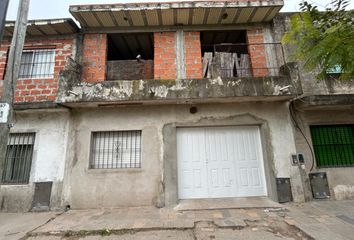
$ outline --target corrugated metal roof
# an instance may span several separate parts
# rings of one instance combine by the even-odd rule
[[[77,32],[79,28],[78,27],[72,19],[51,19],[49,20],[32,20],[28,21],[26,35],[30,37],[50,36],[72,34]],[[11,37],[13,33],[15,24],[15,21],[8,21],[5,25],[5,32],[4,36],[7,37]]]
[[[129,27],[152,26],[198,25],[206,24],[210,25],[217,24],[233,24],[270,21],[279,11],[283,5],[283,0],[245,0],[241,1],[200,1],[186,2],[164,3],[145,3],[90,5],[78,5],[70,6],[70,11],[74,17],[78,20],[83,28],[114,27]]]

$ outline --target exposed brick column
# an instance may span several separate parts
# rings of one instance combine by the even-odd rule
[[[176,62],[175,39],[175,32],[162,32],[158,33],[154,33],[154,79],[176,79],[177,75]]]
[[[7,55],[8,47],[5,47],[1,46],[0,49],[0,97],[1,99],[3,88],[3,80],[5,76],[5,72],[6,60]]]
[[[202,64],[201,47],[200,36],[200,32],[185,32],[184,35],[185,56],[186,72],[186,78],[195,79],[199,79],[203,77],[202,74]]]
[[[0,49],[0,80],[3,80],[5,76],[4,73],[5,75],[5,69],[7,58],[8,47],[1,46]]]
[[[82,75],[83,81],[88,82],[98,82],[105,81],[106,77],[106,67],[107,45],[107,34],[85,34],[84,38],[83,57],[83,71]]]
[[[264,43],[264,39],[263,30],[259,28],[254,28],[256,29],[249,29],[248,28],[247,33],[248,51],[249,53],[253,76],[256,77],[263,77],[268,75],[268,71],[265,53],[265,47],[263,43]]]

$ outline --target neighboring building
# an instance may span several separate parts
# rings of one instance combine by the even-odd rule
[[[338,74],[329,72],[327,78],[320,81],[316,79],[317,72],[308,72],[303,70],[300,64],[300,76],[303,94],[294,100],[293,109],[294,115],[301,130],[295,127],[295,139],[297,152],[304,154],[306,166],[306,172],[323,172],[327,173],[328,183],[331,195],[331,197],[338,200],[354,198],[354,109],[354,80],[342,81],[338,81]],[[290,16],[293,14],[279,14],[274,20],[275,40],[280,41],[281,37],[289,26]],[[292,49],[287,47],[285,54],[289,55]],[[307,192],[311,191],[306,183]]]
[[[0,187],[0,210],[14,211],[27,211],[33,208],[45,208],[49,204],[52,209],[61,208],[62,204],[63,185],[65,165],[67,157],[68,134],[70,119],[70,114],[68,109],[59,106],[55,101],[58,90],[58,82],[60,71],[64,70],[67,57],[75,58],[78,26],[70,19],[55,19],[47,20],[30,21],[28,25],[25,44],[21,62],[20,73],[15,92],[15,102],[14,126],[11,130],[7,155]],[[5,40],[1,42],[0,55],[0,79],[4,79],[8,52],[14,26],[13,22],[6,23]],[[0,81],[1,86],[3,81]]]
[[[292,123],[294,117],[310,143],[316,139],[315,154],[320,167],[339,166],[341,159],[329,164],[318,152],[317,144],[321,144],[322,128],[316,125],[346,123],[343,127],[325,127],[341,131],[348,137],[348,146],[353,148],[353,89],[337,82],[329,89],[326,83],[316,83],[313,76],[304,74],[292,63],[287,63],[289,49],[283,49],[279,42],[287,24],[287,15],[279,14],[283,1],[202,1],[177,3],[153,3],[70,6],[70,12],[81,25],[79,30],[72,20],[33,21],[29,24],[16,93],[16,120],[10,139],[0,193],[0,205],[3,210],[26,210],[48,206],[52,209],[68,206],[75,208],[117,207],[154,205],[159,207],[176,205],[180,199],[266,196],[278,201],[277,181],[283,178],[290,180],[293,201],[301,202],[310,198],[307,175],[311,167],[311,155],[304,139]],[[354,197],[354,181],[350,180],[352,168],[318,168],[313,170],[327,172],[332,196],[339,198]],[[4,76],[8,43],[1,44],[0,67],[0,79]],[[304,153],[306,169],[292,163],[292,154]],[[353,165],[353,153],[346,149],[346,166]],[[11,35],[11,24],[7,24],[7,36]],[[327,117],[329,110],[335,113]]]

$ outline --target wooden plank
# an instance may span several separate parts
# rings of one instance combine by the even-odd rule
[[[232,60],[232,53],[226,52],[222,52],[220,53],[221,71],[221,77],[224,78],[228,78],[232,77],[233,73]]]
[[[211,52],[206,52],[204,53],[203,62],[203,77],[210,78],[211,76],[211,66],[213,59],[213,53]]]
[[[213,78],[217,78],[222,76],[221,61],[221,53],[219,52],[215,52],[214,58],[213,58],[211,70],[212,70],[211,73],[211,77]]]
[[[240,57],[240,66],[241,70],[240,73],[240,77],[250,77],[251,75],[250,67],[249,56],[248,54],[241,54]]]
[[[239,59],[237,55],[237,53],[233,53],[232,55],[233,67],[235,67],[236,71],[236,75],[239,76],[241,69],[240,71],[240,66]]]

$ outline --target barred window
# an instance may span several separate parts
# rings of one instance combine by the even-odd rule
[[[345,167],[354,166],[354,125],[324,125],[320,126],[310,126],[311,134],[316,161],[318,167]]]
[[[90,168],[95,169],[102,169],[125,168],[141,168],[141,131],[108,131],[106,132],[93,132],[91,142],[91,149]]]
[[[35,133],[12,133],[9,137],[6,154],[5,161],[4,169],[3,170],[2,183],[9,184],[24,184],[28,183],[29,179],[33,153],[33,149],[35,138]]]
[[[53,78],[54,76],[55,53],[54,49],[38,49],[34,50],[24,50],[22,54],[20,69],[19,78]]]

